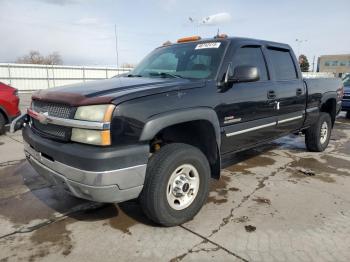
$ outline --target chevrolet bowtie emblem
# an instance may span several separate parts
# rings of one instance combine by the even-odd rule
[[[42,112],[44,113],[40,112],[41,113],[37,112],[36,112],[32,110],[28,109],[28,114],[32,117],[37,120],[42,124],[47,124],[52,121],[51,120],[49,117],[49,113],[47,112]]]
[[[48,112],[43,112],[45,113],[39,113],[38,116],[37,121],[38,119],[40,123],[44,124],[48,124],[50,121],[51,120],[47,117],[49,116]]]

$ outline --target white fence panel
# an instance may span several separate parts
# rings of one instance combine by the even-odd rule
[[[85,75],[87,78],[96,79],[103,78],[107,78],[107,73],[106,69],[91,69],[85,68]]]
[[[128,72],[132,69],[128,68],[102,67],[69,66],[38,65],[16,64],[8,64],[0,63],[0,82],[8,84],[16,88],[21,91],[30,91],[49,88],[66,85],[95,80],[111,78],[111,77]]]
[[[320,72],[303,72],[302,74],[304,78],[334,78],[335,76],[335,74],[334,73]]]

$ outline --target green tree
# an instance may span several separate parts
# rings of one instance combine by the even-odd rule
[[[299,64],[302,72],[308,72],[309,70],[310,65],[308,60],[306,56],[302,54],[302,55],[299,56]]]

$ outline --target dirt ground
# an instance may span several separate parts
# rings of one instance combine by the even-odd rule
[[[117,205],[111,204],[99,204],[77,199],[57,190],[37,175],[25,160],[20,132],[0,137],[0,261],[82,261],[265,261],[350,261],[350,121],[341,114],[336,121],[329,147],[324,153],[311,153],[306,151],[303,137],[289,136],[275,141],[260,147],[237,154],[232,161],[232,166],[222,171],[221,181],[213,182],[209,199],[199,214],[191,221],[181,226],[170,228],[156,226],[145,217],[136,201],[131,201]],[[25,96],[22,101],[23,109],[29,101]]]

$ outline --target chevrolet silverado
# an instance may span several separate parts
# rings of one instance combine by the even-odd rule
[[[166,43],[153,51],[129,74],[104,80],[41,90],[33,94],[31,106],[26,114],[16,120],[10,129],[15,130],[23,127],[26,158],[38,173],[77,197],[99,202],[120,202],[138,198],[146,215],[156,223],[166,226],[178,225],[192,219],[206,202],[211,178],[220,179],[220,170],[225,167],[234,153],[245,150],[289,134],[305,134],[306,149],[315,152],[321,152],[327,148],[336,116],[342,108],[343,84],[339,79],[303,79],[297,60],[290,45],[267,41],[219,35],[209,39],[202,39],[197,36],[179,39],[176,43]]]

